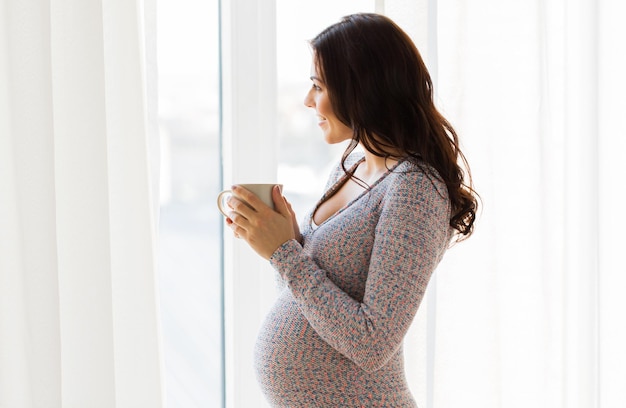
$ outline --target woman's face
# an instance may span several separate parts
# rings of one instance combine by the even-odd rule
[[[353,134],[352,129],[341,122],[334,113],[332,107],[326,86],[322,81],[314,61],[311,68],[311,76],[312,86],[306,96],[304,102],[305,106],[315,109],[318,119],[318,124],[324,133],[324,137],[327,143],[332,144],[339,143],[352,138]]]

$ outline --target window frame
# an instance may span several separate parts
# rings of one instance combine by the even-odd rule
[[[232,0],[220,2],[221,38],[221,100],[223,185],[227,188],[234,183],[249,182],[275,182],[277,175],[276,111],[277,107],[276,49],[276,6],[274,0]],[[262,321],[275,295],[274,282],[270,266],[242,241],[234,239],[230,230],[226,228],[223,235],[224,265],[225,371],[225,398],[227,407],[263,407],[264,400],[255,378],[253,357],[254,343]]]

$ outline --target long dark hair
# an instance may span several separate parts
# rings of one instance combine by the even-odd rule
[[[377,14],[360,13],[347,16],[340,21],[321,32],[310,42],[314,53],[314,61],[327,89],[333,110],[338,119],[353,129],[353,137],[341,160],[345,171],[345,160],[358,144],[373,154],[382,157],[405,157],[445,183],[452,206],[450,225],[457,230],[459,240],[467,237],[472,233],[478,205],[478,196],[473,188],[468,163],[459,146],[458,136],[452,126],[439,112],[434,105],[432,80],[418,50],[406,33],[387,17]],[[435,168],[437,175],[428,170],[428,166]]]

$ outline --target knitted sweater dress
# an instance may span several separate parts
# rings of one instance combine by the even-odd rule
[[[302,227],[303,245],[292,239],[277,249],[269,261],[284,282],[283,289],[260,330],[255,349],[255,366],[259,383],[270,404],[275,407],[416,407],[405,378],[402,343],[421,301],[430,277],[448,246],[451,236],[449,224],[450,205],[445,185],[410,162],[404,161],[397,164],[366,191],[316,228],[311,220],[316,209],[342,185],[347,178],[338,166],[329,179],[326,192],[312,211],[305,217]],[[347,166],[357,165],[362,158],[354,154],[348,158]]]

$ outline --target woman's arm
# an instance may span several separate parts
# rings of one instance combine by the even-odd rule
[[[420,173],[412,173],[408,176],[400,176],[388,190],[383,200],[371,257],[363,302],[358,302],[337,287],[315,263],[303,253],[302,247],[293,240],[285,243],[271,256],[270,260],[275,269],[283,276],[309,323],[326,342],[365,370],[374,371],[385,365],[401,344],[418,308],[431,275],[439,261],[449,242],[449,205],[446,197],[442,197],[429,178]]]

